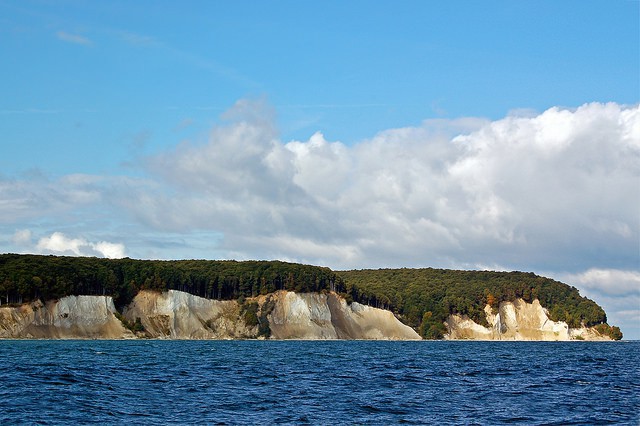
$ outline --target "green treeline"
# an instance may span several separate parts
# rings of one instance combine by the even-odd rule
[[[111,295],[117,307],[121,308],[130,302],[140,290],[166,291],[172,289],[186,292],[205,298],[222,300],[241,299],[267,294],[280,290],[307,292],[334,291],[343,295],[347,300],[391,310],[405,323],[417,330],[424,338],[441,339],[446,331],[443,323],[450,314],[466,315],[480,324],[487,325],[483,309],[487,303],[496,309],[501,301],[512,301],[520,297],[529,303],[536,299],[548,310],[552,320],[567,322],[571,328],[598,325],[600,330],[614,338],[621,338],[620,329],[606,325],[606,313],[595,302],[580,296],[577,288],[531,273],[515,272],[467,271],[432,269],[389,269],[344,271],[334,272],[328,268],[275,261],[226,261],[192,260],[168,261],[4,254],[0,258],[0,304],[51,300],[70,295]],[[250,305],[244,314],[249,323],[260,322]]]
[[[549,310],[550,318],[556,321],[565,321],[573,328],[606,323],[606,314],[601,307],[589,299],[580,296],[577,289],[562,283],[530,273],[518,272],[470,271],[433,269],[403,269],[358,270],[337,272],[344,281],[347,292],[353,300],[391,309],[407,324],[415,328],[426,338],[441,338],[446,331],[443,323],[450,314],[466,315],[479,324],[488,325],[483,310],[487,303],[496,309],[501,301],[513,301],[519,297],[530,303],[535,299],[539,299],[541,305]]]
[[[129,303],[140,290],[166,291],[172,289],[186,292],[209,299],[228,300],[265,294],[280,290],[300,292],[319,292],[325,290],[344,292],[342,281],[334,272],[327,268],[276,261],[219,261],[197,260],[163,261],[124,259],[4,254],[0,256],[0,302],[5,303],[23,303],[38,299],[45,300],[57,299],[69,295],[111,295],[117,307],[121,307]]]

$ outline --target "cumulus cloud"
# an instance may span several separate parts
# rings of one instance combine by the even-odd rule
[[[326,247],[322,260],[336,267],[487,264],[519,265],[533,269],[605,265],[614,258],[629,265],[636,260],[633,251],[638,240],[638,208],[637,191],[640,157],[640,115],[637,108],[611,104],[586,104],[575,110],[552,108],[540,114],[514,115],[493,122],[477,119],[431,120],[418,127],[386,130],[354,146],[328,141],[318,132],[305,141],[280,142],[273,121],[273,112],[263,103],[241,102],[227,114],[228,122],[214,129],[206,143],[184,143],[172,151],[147,159],[147,171],[162,182],[157,191],[138,193],[123,207],[158,230],[187,231],[202,229],[222,232],[224,249],[261,256],[313,258],[320,245]],[[334,247],[356,247],[349,257]],[[300,245],[298,241],[310,241],[314,245]],[[299,247],[293,254],[285,247]]]
[[[400,266],[478,267],[494,264],[516,269],[576,272],[593,268],[636,269],[640,208],[638,189],[640,182],[640,107],[594,103],[574,109],[552,108],[541,113],[512,114],[496,122],[474,118],[426,120],[421,126],[385,130],[351,147],[315,132],[307,141],[280,141],[272,108],[264,102],[240,101],[223,116],[223,123],[212,130],[207,140],[186,142],[142,161],[147,177],[131,178],[112,176],[69,175],[52,180],[42,177],[21,180],[0,178],[0,225],[14,230],[45,216],[64,229],[79,228],[77,234],[86,236],[90,229],[110,227],[112,235],[124,220],[138,232],[169,232],[186,235],[204,231],[217,233],[216,252],[244,258],[274,258],[303,259],[337,268]],[[137,234],[127,231],[120,239],[129,241]],[[170,257],[181,257],[180,253],[166,254]]]
[[[42,237],[38,242],[36,246],[36,250],[41,253],[66,255],[85,256],[96,256],[110,258],[121,258],[125,257],[125,245],[118,243],[114,243],[103,241],[95,243],[89,242],[82,238],[71,238],[60,232],[55,232],[47,237]]]
[[[306,142],[293,141],[285,145],[286,149],[293,154],[288,158],[280,154],[280,160],[288,160],[288,166],[292,168],[293,173],[291,177],[294,184],[301,188],[307,193],[319,199],[330,201],[339,196],[342,185],[350,176],[353,165],[347,147],[339,142],[328,143],[321,133],[317,132]],[[273,153],[271,158],[275,157],[278,153]]]
[[[577,274],[571,274],[566,278],[572,282],[574,282],[582,288],[614,296],[627,296],[634,295],[640,298],[640,271],[592,268],[584,272]]]
[[[63,234],[59,232],[55,232],[50,236],[41,238],[37,244],[37,249],[41,251],[47,251],[57,253],[65,253],[69,252],[75,255],[79,256],[83,255],[81,248],[89,245],[84,239],[72,239],[68,238]]]
[[[119,259],[125,257],[125,248],[124,244],[118,243],[113,243],[105,241],[101,241],[91,245],[92,248],[99,253],[104,257],[114,259]]]

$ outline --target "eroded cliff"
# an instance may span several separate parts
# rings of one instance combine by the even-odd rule
[[[248,299],[241,304],[237,300],[226,301],[210,300],[179,291],[162,292],[140,291],[131,303],[123,309],[122,317],[124,324],[118,317],[112,298],[104,296],[70,296],[44,304],[36,302],[15,307],[0,306],[0,338],[96,338],[111,339],[144,337],[178,339],[234,339],[270,337],[276,339],[371,339],[404,340],[420,339],[419,335],[411,328],[401,323],[391,312],[354,303],[350,305],[335,293],[297,293],[280,291],[264,296]],[[136,323],[138,320],[143,330],[135,334],[125,327]],[[255,307],[254,318],[258,323],[248,320],[249,305]]]
[[[515,302],[502,302],[495,311],[488,304],[484,310],[489,328],[476,323],[469,318],[457,315],[451,315],[447,320],[446,325],[448,330],[447,339],[496,340],[532,340],[555,341],[582,340],[612,340],[607,336],[603,335],[594,328],[585,327],[572,329],[564,322],[556,322],[549,319],[546,309],[542,307],[537,299],[530,304],[518,298]]]
[[[116,310],[112,298],[108,296],[68,296],[55,301],[49,301],[45,304],[39,301],[17,307],[0,307],[0,338],[92,338],[99,339],[134,338],[133,333],[123,326],[122,322],[115,316]]]
[[[194,339],[228,339],[253,338],[257,337],[257,327],[247,327],[240,314],[240,307],[237,301],[221,301],[202,298],[185,292],[170,290],[163,293],[148,291],[142,291],[134,298],[133,302],[124,309],[123,314],[128,321],[135,322],[138,317],[145,331],[144,336],[155,338]]]
[[[281,291],[271,296],[276,303],[273,309],[268,316],[272,337],[280,339],[361,339],[384,340],[419,340],[420,336],[411,328],[403,324],[389,311],[366,306],[355,302],[348,306],[345,300],[334,293],[296,293]]]
[[[361,339],[384,340],[417,340],[421,337],[411,328],[401,323],[391,312],[356,303],[349,304],[336,293],[298,293],[283,291],[248,299],[240,303],[236,300],[224,301],[206,299],[184,292],[172,290],[165,292],[141,291],[119,316],[110,296],[70,296],[43,304],[39,301],[14,307],[0,306],[0,338],[87,338],[92,339],[155,338],[180,339],[243,339],[262,338],[285,339]],[[487,305],[484,311],[489,328],[478,324],[466,317],[451,314],[446,323],[447,339],[496,340],[537,340],[556,341],[579,340],[611,340],[593,327],[572,329],[564,322],[554,322],[536,299],[531,304],[519,299],[513,302],[502,302],[496,310]],[[134,333],[128,328],[138,321],[142,330]]]

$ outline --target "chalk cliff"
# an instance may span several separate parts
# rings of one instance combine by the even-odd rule
[[[134,322],[138,317],[145,330],[146,336],[156,338],[191,339],[222,339],[253,338],[257,336],[257,327],[247,327],[240,314],[240,305],[235,301],[222,301],[206,299],[180,291],[170,290],[163,293],[144,291],[139,292],[131,304],[124,308],[123,315],[128,321]]]
[[[420,336],[411,328],[401,323],[391,312],[355,303],[348,305],[345,300],[334,293],[295,293],[282,291],[274,294],[275,306],[268,316],[272,337],[280,339],[357,339],[388,340],[419,340]]]
[[[56,301],[50,301],[45,304],[39,301],[17,307],[0,307],[0,338],[92,338],[99,339],[134,338],[133,333],[124,327],[121,321],[115,317],[116,310],[112,298],[108,296],[69,296]]]
[[[584,327],[575,329],[569,328],[566,322],[555,322],[549,319],[547,312],[540,304],[538,300],[528,303],[520,299],[513,302],[501,302],[496,312],[489,305],[485,306],[485,316],[490,327],[485,327],[476,323],[469,318],[458,315],[451,315],[446,322],[448,333],[445,338],[453,340],[461,339],[482,340],[533,340],[556,341],[581,340],[611,340],[608,336],[604,336],[593,328]]]
[[[141,291],[119,316],[110,296],[70,296],[45,303],[38,301],[16,307],[0,306],[0,338],[69,338],[114,339],[145,337],[175,339],[236,339],[269,337],[276,339],[361,339],[384,340],[417,340],[421,337],[411,328],[401,323],[391,312],[355,303],[349,304],[336,293],[297,293],[280,291],[264,296],[246,299],[242,305],[235,300],[226,301],[210,300],[179,291],[171,290],[164,293]],[[578,340],[611,340],[593,328],[570,329],[565,322],[555,322],[549,319],[547,312],[536,299],[530,304],[519,299],[514,302],[502,302],[495,311],[488,305],[484,308],[488,327],[478,324],[466,317],[452,314],[447,320],[447,339],[496,340],[540,340],[555,341]],[[134,333],[129,329],[138,320],[145,331]],[[254,322],[247,320],[247,308],[253,306]]]
[[[411,328],[401,323],[391,312],[354,303],[350,305],[336,294],[303,293],[299,294],[283,291],[246,300],[242,306],[236,300],[226,301],[210,300],[179,291],[171,290],[163,293],[144,291],[139,292],[131,303],[123,309],[121,318],[130,326],[138,320],[145,331],[133,334],[118,317],[111,296],[71,296],[43,304],[39,301],[17,307],[0,306],[0,338],[89,338],[110,339],[143,337],[177,339],[236,339],[264,337],[259,325],[247,325],[245,314],[247,304],[254,304],[259,321],[268,321],[270,337],[277,339],[370,339],[403,340],[420,339],[419,335]]]
[[[414,330],[398,321],[391,312],[354,303],[350,306],[336,294],[300,293],[279,291],[269,295],[245,300],[246,304],[257,303],[257,315],[264,321],[268,321],[271,339],[420,339]],[[129,306],[124,309],[124,316],[132,323],[138,318],[150,337],[162,338],[213,339],[259,338],[259,326],[247,326],[243,316],[243,307],[236,301],[220,301],[204,299],[190,294],[172,290],[165,293],[140,292]]]

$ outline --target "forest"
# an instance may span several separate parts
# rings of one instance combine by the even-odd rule
[[[209,299],[228,300],[267,294],[279,290],[286,290],[298,292],[319,292],[323,290],[343,292],[342,281],[334,272],[327,268],[276,261],[242,261],[182,260],[168,261],[55,256],[0,254],[0,301],[7,303],[23,303],[38,299],[45,300],[57,299],[69,295],[109,295],[113,297],[116,307],[120,308],[131,302],[139,290],[179,290]]]
[[[140,290],[166,291],[172,289],[186,292],[205,298],[223,300],[242,299],[284,290],[299,292],[313,292],[334,291],[342,295],[349,303],[356,302],[393,311],[400,320],[417,330],[424,338],[441,339],[446,331],[443,323],[450,314],[466,315],[480,324],[487,325],[483,310],[487,303],[496,309],[501,301],[512,301],[519,298],[531,303],[536,298],[547,309],[552,320],[565,321],[572,327],[599,325],[599,329],[614,338],[622,338],[619,328],[608,326],[605,311],[594,302],[581,296],[577,289],[551,279],[524,272],[464,271],[427,268],[419,269],[394,269],[333,271],[329,268],[276,261],[192,260],[173,260],[169,261],[33,255],[1,254],[0,259],[0,304],[18,304],[38,300],[53,300],[69,295],[111,295],[118,310],[130,303]]]

